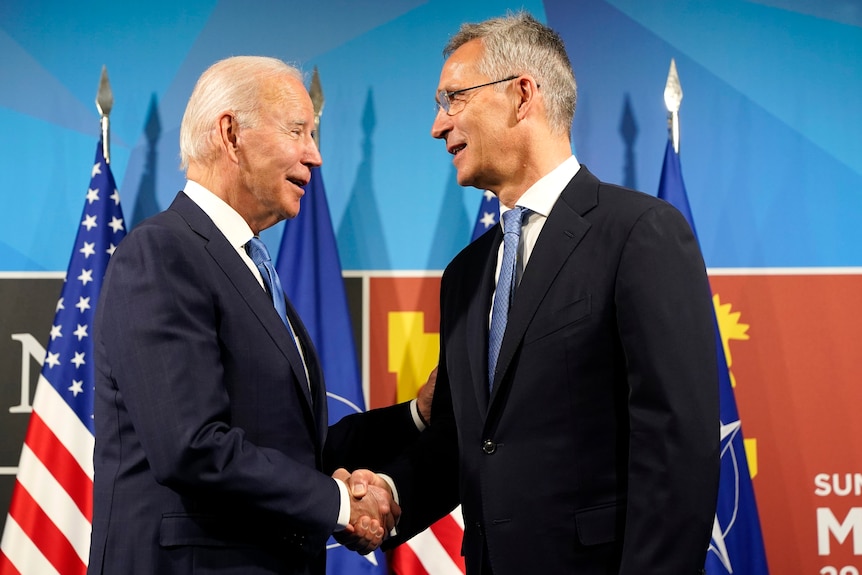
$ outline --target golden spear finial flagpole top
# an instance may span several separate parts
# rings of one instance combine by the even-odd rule
[[[668,113],[668,124],[669,136],[672,140],[675,152],[679,154],[680,144],[680,140],[679,111],[683,95],[674,59],[672,59],[664,92],[664,98]]]
[[[106,67],[103,65],[99,86],[96,98],[96,105],[100,115],[101,132],[103,153],[106,163],[110,164],[110,142],[109,117],[113,104],[113,96],[108,77]]]
[[[320,117],[321,117],[325,101],[317,67],[315,66],[309,90],[309,94],[313,104],[315,121],[315,141],[318,147],[320,146]]]

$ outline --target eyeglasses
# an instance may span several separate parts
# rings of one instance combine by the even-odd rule
[[[441,108],[445,112],[450,115],[460,110],[456,110],[452,111],[453,105],[458,103],[452,101],[452,98],[465,92],[500,83],[510,81],[519,77],[517,74],[503,79],[482,84],[458,90],[450,91],[441,90],[437,92],[436,101],[438,112]]]

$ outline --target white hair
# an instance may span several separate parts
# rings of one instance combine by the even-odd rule
[[[259,56],[236,56],[219,61],[206,70],[197,81],[184,113],[180,129],[180,146],[181,168],[186,171],[190,161],[206,163],[213,159],[216,151],[215,129],[217,120],[226,112],[232,113],[240,126],[255,127],[259,119],[264,87],[270,78],[287,75],[302,81],[303,77],[299,69],[275,58]]]
[[[473,40],[481,40],[485,51],[477,65],[479,72],[493,79],[499,79],[516,74],[529,74],[534,77],[544,96],[548,124],[554,133],[568,135],[571,129],[577,98],[577,87],[570,61],[563,42],[556,32],[539,22],[525,11],[481,22],[464,24],[445,46],[443,53],[447,58],[462,45]]]

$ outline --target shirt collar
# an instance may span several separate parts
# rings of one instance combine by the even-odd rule
[[[580,165],[576,157],[572,155],[526,190],[515,204],[543,216],[547,217],[565,187],[579,170]],[[500,215],[511,209],[501,204],[500,209]]]
[[[228,204],[209,190],[196,182],[189,180],[185,184],[184,193],[204,211],[227,239],[231,245],[238,249],[243,247],[254,235],[251,229],[241,215]]]

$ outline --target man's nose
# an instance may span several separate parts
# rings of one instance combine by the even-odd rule
[[[431,136],[438,139],[443,139],[448,131],[451,130],[452,125],[451,118],[443,109],[438,106],[435,118],[431,128]]]
[[[304,164],[318,167],[322,165],[322,157],[315,141],[311,138],[311,142],[307,150]]]

